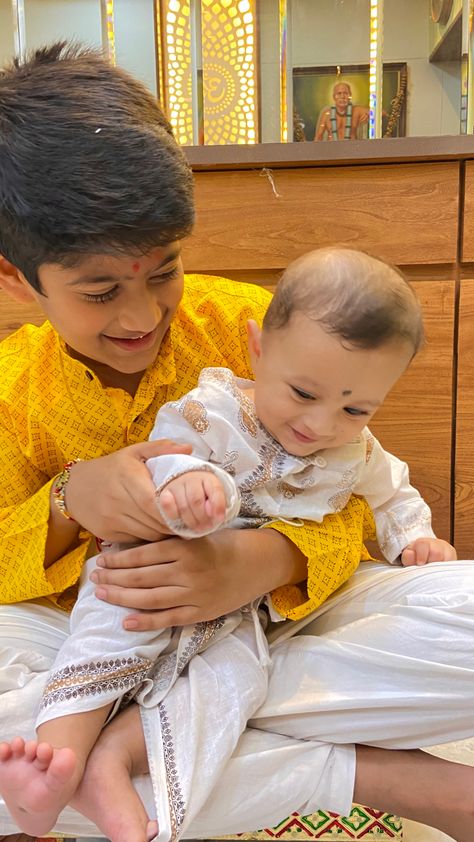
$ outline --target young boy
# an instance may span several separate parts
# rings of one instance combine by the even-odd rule
[[[408,481],[407,466],[383,450],[365,426],[420,347],[423,337],[420,308],[412,291],[398,271],[363,253],[333,248],[309,253],[287,269],[265,316],[262,333],[254,322],[249,322],[249,349],[256,380],[242,380],[223,368],[204,369],[197,387],[178,401],[164,406],[158,413],[152,438],[174,437],[193,446],[193,455],[161,456],[148,460],[166,526],[189,539],[229,522],[231,526],[261,526],[270,519],[322,520],[325,515],[340,511],[354,493],[366,497],[374,513],[379,543],[387,560],[415,564],[456,559],[454,548],[433,535],[429,508]],[[56,748],[75,745],[78,769],[84,770],[87,757],[113,702],[132,691],[145,709],[158,705],[187,668],[189,722],[181,733],[191,770],[208,751],[214,759],[213,768],[202,783],[185,793],[190,821],[210,795],[247,722],[263,702],[266,694],[266,647],[255,605],[212,623],[162,631],[161,635],[138,633],[133,641],[122,628],[123,610],[105,609],[95,598],[93,585],[86,580],[71,618],[71,635],[60,651],[47,682],[39,719],[38,738]],[[178,733],[184,710],[168,704],[169,726]],[[57,813],[72,795],[69,779],[56,793]],[[155,806],[163,835],[165,800],[161,797]],[[158,768],[164,765],[163,755],[157,743],[154,761]],[[216,728],[216,713],[225,728]],[[88,570],[95,568],[95,559],[89,560]]]
[[[2,737],[22,736],[0,747],[0,789],[33,835],[51,824],[68,787],[71,792],[81,770],[69,748],[57,752],[29,740],[47,669],[66,632],[62,612],[34,601],[41,596],[68,607],[94,534],[110,541],[149,543],[107,556],[122,566],[124,589],[115,584],[111,601],[149,610],[128,618],[127,628],[152,628],[208,620],[233,611],[280,586],[308,579],[306,592],[280,590],[279,612],[304,617],[345,581],[358,564],[367,505],[359,500],[320,525],[273,521],[265,529],[225,529],[191,542],[172,537],[165,541],[146,459],[174,450],[168,442],[146,442],[160,406],[195,387],[202,367],[225,367],[246,380],[251,376],[244,349],[247,319],[262,320],[269,296],[259,288],[196,275],[187,279],[184,292],[178,239],[190,231],[193,215],[190,172],[155,101],[142,86],[92,53],[54,46],[0,75],[0,285],[15,300],[38,303],[50,320],[38,329],[26,326],[0,346],[0,581],[1,605]],[[435,565],[439,573],[366,569],[343,590],[352,623],[347,637],[338,595],[321,609],[328,630],[283,642],[274,649],[268,698],[239,742],[200,818],[197,837],[269,824],[294,809],[308,812],[322,805],[343,813],[354,798],[421,820],[429,819],[465,841],[470,837],[471,771],[418,752],[394,751],[466,736],[472,732],[472,633],[466,601],[472,589],[471,564]],[[149,775],[156,801],[166,798],[172,834],[180,833],[189,811],[180,784],[202,793],[197,784],[214,769],[214,758],[201,753],[192,771],[167,712],[178,712],[177,730],[194,723],[186,707],[188,680],[182,675],[154,709],[130,705],[103,729],[73,800],[74,806],[115,842],[141,842],[149,831],[145,809],[129,785],[130,775]],[[339,681],[352,668],[351,698],[363,671],[365,689],[373,679],[375,706],[362,699],[356,716]],[[342,553],[321,552],[336,520]],[[457,625],[456,647],[445,647],[446,629]],[[404,631],[416,624],[407,665]],[[189,661],[189,673],[200,658],[212,662],[214,646]],[[162,768],[153,763],[160,740],[165,748]],[[325,699],[340,699],[340,711],[324,709]],[[420,718],[416,700],[430,708],[429,719]],[[303,676],[318,687],[301,689],[296,678]],[[216,715],[214,726],[225,732],[230,723]],[[2,832],[13,827],[2,805]],[[444,609],[429,598],[441,589]],[[380,677],[388,688],[379,699]],[[318,674],[308,664],[314,655]]]

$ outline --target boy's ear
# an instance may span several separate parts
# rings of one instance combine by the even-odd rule
[[[33,289],[27,281],[23,274],[10,262],[2,255],[0,255],[0,288],[13,299],[21,303],[27,303],[36,300]]]
[[[253,370],[261,355],[262,348],[261,347],[261,334],[262,332],[255,320],[248,320],[247,324],[248,346],[250,360]]]

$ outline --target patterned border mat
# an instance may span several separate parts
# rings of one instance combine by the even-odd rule
[[[365,842],[388,840],[402,840],[402,821],[399,817],[355,804],[349,817],[342,817],[334,813],[320,811],[308,816],[301,816],[295,813],[281,822],[274,828],[266,828],[258,831],[231,836],[221,837],[227,839],[258,840],[283,839],[281,840],[298,839],[302,840],[313,839],[322,842],[352,840],[365,840]]]

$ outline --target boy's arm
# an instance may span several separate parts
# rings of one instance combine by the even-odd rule
[[[215,618],[239,608],[272,589],[289,582],[301,581],[306,576],[306,560],[292,542],[274,530],[224,529],[210,535],[190,541],[171,537],[157,544],[149,544],[115,553],[104,554],[101,567],[93,574],[94,581],[99,585],[96,595],[108,602],[146,612],[134,614],[132,610],[124,621],[125,628],[145,630],[161,629],[171,625],[179,626]]]
[[[156,517],[156,507],[151,480],[143,459],[152,454],[184,451],[169,442],[147,442],[129,447],[108,456],[80,462],[72,468],[66,490],[67,507],[77,523],[65,519],[52,500],[52,488],[55,478],[50,478],[37,468],[20,446],[7,408],[0,401],[0,603],[11,603],[41,597],[54,597],[62,593],[78,581],[87,553],[92,534],[106,535],[90,523],[90,531],[82,530],[78,525],[82,518],[76,511],[73,492],[77,473],[90,475],[92,479],[89,490],[85,489],[84,480],[77,482],[77,499],[96,515],[103,503],[102,496],[97,494],[98,488],[116,498],[121,476],[128,492],[138,489],[147,499],[152,527],[144,525],[156,541],[162,532]],[[126,508],[128,518],[132,518],[134,505],[141,517],[142,509],[122,492],[119,500]],[[137,534],[134,521],[131,536]],[[105,524],[99,510],[100,525]],[[131,540],[127,533],[124,540]]]
[[[84,534],[79,538],[79,529],[67,523],[68,537],[60,539],[62,557],[54,567],[45,570],[45,559],[50,523],[50,497],[53,480],[49,479],[26,458],[18,445],[8,411],[0,404],[0,603],[11,603],[44,596],[50,596],[65,590],[77,581],[84,561],[90,536]]]

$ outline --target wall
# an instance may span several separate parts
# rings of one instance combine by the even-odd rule
[[[440,24],[430,20],[429,29],[429,48],[431,53],[439,43],[445,33],[452,25],[459,12],[462,11],[463,0],[454,0],[452,6],[451,12],[446,24]]]
[[[430,51],[430,23],[429,0],[385,0],[383,57],[385,61],[404,61],[408,65],[407,136],[421,136],[459,133],[460,88],[460,67],[456,64],[436,66],[428,62]],[[368,63],[369,53],[369,0],[317,0],[291,0],[291,49],[293,66],[342,65]]]
[[[27,44],[29,48],[35,48],[64,38],[77,40],[92,46],[101,46],[101,28],[100,5],[96,0],[41,0],[26,0],[25,7],[25,24]]]
[[[153,0],[127,0],[114,0],[114,14],[117,62],[139,79],[144,82],[155,95],[157,94],[157,85],[155,55],[154,8]]]
[[[0,0],[0,63],[6,60],[13,54],[14,48],[12,11],[11,0]]]

